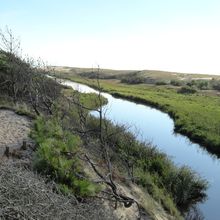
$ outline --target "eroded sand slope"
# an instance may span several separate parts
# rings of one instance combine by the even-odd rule
[[[15,149],[21,147],[23,140],[27,139],[30,131],[30,127],[31,123],[29,119],[27,117],[18,115],[12,111],[8,110],[0,110],[0,156],[2,156],[5,150],[5,149],[7,145],[10,149]]]

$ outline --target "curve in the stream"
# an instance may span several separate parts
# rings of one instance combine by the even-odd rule
[[[177,165],[185,165],[190,167],[204,178],[208,180],[209,184],[209,188],[207,192],[208,198],[203,204],[199,204],[199,207],[207,220],[219,220],[220,188],[220,160],[209,153],[197,144],[193,143],[186,137],[182,135],[174,133],[174,122],[169,116],[169,115],[153,108],[141,104],[137,104],[133,102],[124,100],[119,98],[115,98],[111,95],[106,93],[101,94],[108,99],[108,103],[105,107],[107,110],[106,118],[116,123],[130,125],[130,131],[135,133],[140,141],[149,141],[159,149],[169,155]],[[97,93],[97,91],[85,85],[69,81],[63,81],[64,84],[72,87],[72,88],[81,92],[88,93],[93,92]]]

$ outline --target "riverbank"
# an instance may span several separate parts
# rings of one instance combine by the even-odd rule
[[[3,155],[0,167],[0,183],[1,181],[0,191],[2,196],[0,202],[4,200],[4,205],[1,209],[0,217],[22,215],[35,217],[36,215],[40,220],[44,216],[50,217],[54,215],[58,216],[63,215],[68,215],[78,219],[77,215],[92,219],[134,219],[138,218],[138,212],[137,207],[133,206],[129,209],[119,204],[117,209],[112,208],[112,203],[107,200],[101,200],[93,196],[89,197],[85,196],[83,204],[79,203],[70,204],[69,198],[75,199],[76,194],[69,191],[70,195],[58,182],[55,187],[58,193],[53,191],[54,185],[46,184],[50,179],[34,174],[32,170],[33,164],[36,163],[36,153],[33,151],[39,152],[40,145],[36,149],[34,145],[29,145],[30,140],[29,135],[30,131],[33,130],[32,119],[24,115],[18,115],[15,111],[22,111],[7,102],[7,107],[1,107],[0,112],[0,146],[4,154],[6,146],[10,148],[8,155]],[[168,214],[145,190],[132,183],[128,185],[118,177],[117,180],[117,187],[120,192],[130,197],[139,201],[142,207],[149,212],[150,216],[146,213],[142,218],[147,220],[151,218],[164,220],[173,219],[172,215]],[[93,110],[97,106],[97,100],[96,96],[89,94],[80,95],[80,102]],[[60,213],[53,205],[49,213],[42,211],[40,214],[37,209],[41,210],[41,203],[45,206],[49,205],[50,201],[46,198],[49,196],[54,197],[56,206],[65,208],[66,212]],[[93,171],[88,163],[80,164],[82,171],[86,169],[89,176]],[[25,200],[32,204],[32,209],[25,209],[26,204]],[[21,202],[14,202],[15,195],[19,195]],[[51,125],[49,121],[56,118],[50,117],[45,120]],[[47,136],[46,130],[41,134],[42,138]],[[65,95],[70,96],[70,90],[65,90]],[[59,155],[59,161],[64,161],[63,155]],[[10,189],[6,192],[3,188],[10,185]],[[7,211],[9,208],[15,212],[13,214]],[[56,130],[60,125],[50,127]],[[106,103],[106,100],[102,98],[102,103]],[[28,192],[31,192],[38,195],[37,197]],[[23,146],[24,140],[28,145]],[[47,170],[46,165],[42,169]],[[52,175],[51,169],[48,175]],[[42,149],[46,150],[45,144]],[[64,145],[64,141],[62,141],[62,148]],[[65,162],[69,163],[69,158]],[[77,169],[79,173],[79,163]],[[93,178],[97,178],[95,173]],[[60,134],[56,133],[53,137]],[[99,210],[103,211],[94,211],[94,209]],[[79,151],[82,152],[81,146]],[[26,188],[27,192],[23,193]],[[85,189],[86,186],[81,185]],[[65,172],[67,172],[65,165]],[[24,167],[28,168],[27,171]],[[8,197],[10,193],[10,199]],[[95,157],[98,158],[97,154]],[[86,214],[83,213],[85,210]]]
[[[180,215],[172,201],[174,197],[176,203],[183,207],[182,201],[180,202],[176,191],[171,191],[167,193],[166,187],[164,188],[165,183],[169,185],[165,177],[166,175],[171,183],[174,179],[171,177],[176,174],[180,179],[178,187],[182,184],[181,178],[185,175],[196,183],[200,185],[200,180],[193,177],[194,175],[190,170],[182,169],[178,169],[173,166],[166,156],[156,151],[149,146],[143,146],[118,127],[108,125],[108,129],[115,134],[113,139],[108,140],[107,143],[120,146],[120,151],[116,150],[113,155],[114,160],[115,174],[114,178],[117,183],[117,187],[120,192],[125,194],[138,201],[142,208],[150,214],[153,218],[168,219],[173,219],[172,215],[176,219],[181,219]],[[59,117],[62,111],[72,123],[74,120],[74,126],[79,123],[79,119],[75,120],[74,116],[76,112],[71,110],[77,108],[66,108],[68,103],[59,100],[54,111],[54,116],[44,115],[44,120],[38,123],[38,129],[40,125],[42,130],[39,130],[39,136],[35,141],[39,141],[38,146],[34,161],[36,165],[36,158],[37,154],[44,172],[47,171],[49,176],[55,175],[54,177],[60,176],[57,180],[58,187],[64,194],[70,192],[79,196],[78,192],[83,196],[86,190],[93,191],[94,187],[88,186],[83,180],[83,185],[77,185],[77,188],[72,188],[73,191],[68,191],[65,185],[70,177],[74,184],[76,183],[74,179],[75,173],[83,174],[82,170],[87,169],[89,174],[93,172],[85,164],[81,166],[76,157],[72,160],[61,152],[81,153],[87,148],[87,150],[99,150],[97,145],[98,141],[91,136],[89,143],[97,143],[94,145],[82,146],[76,151],[73,149],[82,141],[75,135],[70,135],[69,130],[73,124],[67,124],[68,131],[63,131],[61,125],[65,127],[66,120],[62,117],[62,124]],[[133,164],[135,173],[134,174],[137,179],[136,184],[128,183],[126,171],[126,168],[123,164],[124,152],[130,161],[136,161],[137,164]],[[126,219],[132,219],[137,218],[137,209],[132,208],[128,209],[122,206],[117,209],[117,217],[126,216]],[[84,106],[94,109],[99,102],[95,101],[95,96],[90,94],[86,94],[78,98],[80,99]],[[92,119],[92,130],[97,131],[96,122]],[[93,155],[95,163],[100,163],[98,154]],[[118,164],[125,169],[122,173],[116,168]],[[129,152],[127,147],[131,140],[133,143]],[[71,93],[68,89],[64,94],[71,97]],[[74,171],[71,165],[72,164],[78,168]],[[72,127],[74,130],[73,134],[79,129]],[[183,203],[191,202],[188,198]],[[107,209],[111,207],[111,204],[107,204]],[[74,191],[77,189],[83,189],[83,191]],[[67,173],[70,168],[71,176]],[[100,103],[106,103],[103,99]],[[42,159],[42,153],[46,155]],[[74,93],[72,97],[77,97]],[[45,121],[45,126],[41,127]],[[60,188],[63,183],[64,188]],[[145,161],[148,156],[149,160]],[[194,198],[199,200],[202,198]],[[83,143],[85,141],[82,137]],[[65,182],[58,182],[61,180]],[[82,114],[81,110],[79,113]],[[152,159],[152,154],[154,155]],[[160,204],[162,204],[162,209]]]
[[[79,197],[95,196],[107,198],[105,192],[110,195],[112,194],[109,185],[101,184],[102,191],[99,193],[100,184],[96,182],[105,183],[105,179],[99,177],[103,175],[109,177],[109,172],[105,164],[105,160],[100,155],[103,149],[99,139],[99,120],[88,116],[88,109],[94,109],[97,104],[99,99],[93,94],[80,94],[79,100],[84,100],[86,111],[85,113],[78,109],[79,105],[75,101],[66,103],[64,100],[56,105],[55,115],[51,116],[46,116],[36,119],[35,128],[31,135],[36,141],[39,147],[36,152],[34,160],[34,166],[37,171],[43,174],[48,175],[56,181],[63,192],[66,193],[70,192]],[[157,176],[157,166],[148,171],[148,165],[145,161],[148,156],[150,162],[158,162],[164,165],[164,172],[170,177],[169,181],[173,182],[172,174],[176,173],[180,178],[184,175],[190,176],[193,181],[192,186],[194,183],[199,185],[205,183],[199,178],[194,178],[194,174],[189,170],[183,170],[176,167],[169,162],[167,157],[148,146],[143,146],[130,134],[126,132],[123,128],[116,126],[105,120],[103,126],[108,129],[108,134],[104,128],[102,136],[109,149],[109,154],[114,177],[112,181],[117,185],[116,190],[121,195],[126,195],[138,202],[142,209],[142,213],[146,216],[150,215],[153,219],[182,219],[181,216],[174,203],[180,198],[174,190],[173,195],[176,201],[174,202],[172,196],[172,191],[168,192],[159,182],[165,183],[165,178],[161,176]],[[130,208],[125,207],[119,202],[117,210],[115,212],[119,214],[119,220],[123,215],[127,219],[136,219],[138,215],[138,211],[134,203]],[[123,157],[130,158],[135,173],[133,174],[138,181],[132,181],[126,170],[126,165]],[[98,175],[92,168],[91,164],[81,159],[83,154],[89,155],[99,172],[107,174]],[[72,97],[70,90],[64,92],[69,98],[77,97],[75,92]],[[111,206],[114,201],[114,195],[106,199],[111,201],[107,206]],[[80,118],[86,118],[86,124],[80,125]],[[188,196],[183,203],[192,203]],[[129,140],[131,149],[127,150],[128,142]],[[201,199],[196,196],[194,202]],[[86,133],[82,132],[84,127]],[[61,123],[60,115],[63,118]],[[75,173],[80,173],[80,178],[77,174]],[[178,183],[182,184],[181,179]],[[167,167],[171,168],[169,172]],[[206,187],[204,184],[204,191]]]
[[[103,91],[110,93],[114,96],[134,101],[134,102],[148,105],[161,110],[169,114],[174,119],[175,127],[175,132],[183,134],[189,137],[194,142],[198,143],[211,153],[220,156],[220,130],[219,126],[220,122],[220,111],[218,107],[220,102],[219,95],[211,92],[210,93],[198,92],[194,94],[180,94],[177,89],[173,87],[149,85],[145,84],[135,85],[129,85],[120,83],[114,80],[100,80]],[[59,73],[62,77],[97,88],[97,80],[87,79],[73,75],[72,76]]]
[[[0,107],[0,161],[1,159],[0,166],[0,219],[59,219],[63,218],[80,219],[106,219],[110,220],[117,219],[121,216],[126,216],[122,209],[120,213],[115,213],[113,208],[104,203],[99,198],[87,198],[83,203],[79,203],[73,194],[65,195],[60,191],[58,185],[45,176],[41,176],[32,170],[33,164],[33,156],[36,149],[36,144],[29,136],[32,129],[33,118],[28,116],[29,115],[33,115],[29,112],[27,115],[18,108],[13,104],[0,99],[0,102],[5,104]],[[20,111],[20,114],[15,113]]]
[[[181,186],[183,179],[188,179],[187,184],[183,183],[185,188],[191,180],[195,180],[198,178],[190,177],[192,175],[186,170],[174,165],[170,159],[166,155],[155,149],[152,149],[152,144],[145,144],[137,141],[137,137],[133,132],[133,135],[129,133],[119,125],[113,126],[113,124],[109,122],[103,122],[108,132],[107,134],[107,143],[111,145],[110,150],[112,147],[114,151],[112,156],[117,162],[116,167],[120,167],[125,169],[125,173],[120,174],[120,176],[128,175],[127,179],[131,179],[131,175],[137,177],[137,183],[141,185],[158,201],[163,204],[165,208],[172,209],[172,198],[170,201],[169,196],[166,192],[173,194],[171,197],[181,197],[181,193],[176,194],[178,191],[172,190],[178,182]],[[109,104],[105,107],[109,108],[112,113],[119,115],[124,113],[121,111],[115,113],[115,109],[129,109],[130,111],[135,110],[131,105],[126,105],[126,100],[121,102],[125,104],[120,106],[120,99],[110,98],[110,95],[104,94],[102,95],[109,99]],[[87,93],[88,92],[94,92],[96,91],[84,85],[67,81],[63,81],[62,83],[76,90]],[[99,131],[98,121],[92,119],[92,124],[88,128],[88,130]],[[180,174],[183,178],[179,183],[175,177],[175,180],[171,177],[178,176]],[[108,112],[105,116],[112,121],[114,121],[114,116],[109,118]],[[127,117],[127,124],[131,119],[126,113]],[[179,204],[179,208],[183,207],[183,204]],[[175,182],[171,184],[168,179]],[[170,188],[170,184],[174,187]],[[188,196],[184,195],[184,199]],[[186,190],[187,192],[192,191],[190,190]],[[184,166],[186,163],[182,163]],[[111,133],[114,134],[112,137]],[[183,177],[186,173],[187,175]],[[137,113],[138,115],[138,108]]]

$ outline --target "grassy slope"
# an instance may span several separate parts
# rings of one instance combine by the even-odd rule
[[[138,85],[130,85],[118,83],[117,81],[101,80],[101,85],[103,86],[104,90],[116,96],[124,97],[124,98],[132,100],[153,106],[162,110],[168,113],[174,119],[175,123],[175,130],[183,134],[185,134],[193,140],[201,144],[207,148],[211,152],[220,155],[220,110],[219,106],[220,104],[220,100],[219,96],[213,94],[203,93],[198,93],[190,95],[186,95],[177,93],[176,89],[169,87],[164,86]],[[85,83],[91,86],[95,86],[96,85],[95,81],[91,80],[87,80],[68,74],[60,74],[64,77],[80,82]]]
[[[44,172],[48,170],[48,167],[50,167],[49,173],[52,177],[54,171],[59,178],[57,180],[60,184],[60,189],[64,192],[74,192],[74,194],[78,193],[81,195],[90,195],[94,194],[97,187],[88,182],[82,184],[82,183],[76,182],[74,176],[70,177],[75,180],[72,185],[67,187],[64,180],[69,177],[68,170],[70,169],[69,164],[70,166],[72,160],[66,159],[61,155],[56,155],[60,150],[68,145],[65,141],[66,138],[62,139],[62,143],[56,144],[51,148],[56,150],[56,154],[55,159],[53,155],[53,150],[48,150],[47,141],[45,138],[48,138],[48,134],[55,140],[52,144],[59,142],[59,138],[56,138],[61,135],[57,133],[58,130],[61,131],[63,129],[56,129],[60,126],[58,124],[54,123],[53,118],[45,120],[41,121],[40,117],[36,122],[38,126],[37,130],[33,131],[34,136],[33,136],[40,146],[38,149],[35,159],[34,164],[37,165],[36,169],[43,169]],[[130,187],[135,187],[136,191],[132,193],[132,197],[140,198],[141,204],[148,212],[152,217],[159,216],[164,216],[164,219],[173,219],[172,215],[176,219],[182,219],[179,212],[168,194],[161,190],[152,182],[155,191],[154,194],[156,195],[149,195],[146,190],[141,185],[137,186],[131,185],[126,189],[131,190]],[[79,94],[80,101],[86,106],[90,108],[97,108],[97,96],[94,94]],[[78,169],[82,169],[85,170],[89,168],[86,164],[82,164],[77,160],[73,163],[78,163]],[[86,151],[85,148],[72,149],[67,151],[75,152],[76,154],[82,151]],[[67,97],[71,95],[72,91],[73,90],[67,89],[62,92],[67,96]],[[122,188],[125,189],[124,183],[120,182]],[[91,168],[88,174],[86,171],[86,175],[92,174]],[[103,98],[102,102],[105,103],[108,101]],[[126,174],[120,173],[119,177],[120,176],[124,176]],[[70,175],[74,175],[74,171],[73,170]],[[168,210],[169,215],[163,209]],[[72,136],[73,141],[76,137]],[[52,126],[46,126],[52,123]],[[64,179],[65,174],[64,173],[68,174]],[[100,158],[96,154],[95,157]],[[59,164],[55,163],[59,160]],[[41,124],[44,121],[46,124]],[[160,201],[161,205],[157,203]],[[78,143],[79,139],[78,141],[73,143]]]

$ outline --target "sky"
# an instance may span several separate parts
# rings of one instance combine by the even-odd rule
[[[220,0],[0,0],[0,27],[3,31],[6,25],[11,28],[15,36],[19,36],[22,46],[23,52],[33,57],[40,57],[46,61],[51,65],[72,66],[77,67],[95,67],[117,69],[130,69],[139,70],[148,69],[198,73],[220,74]]]

